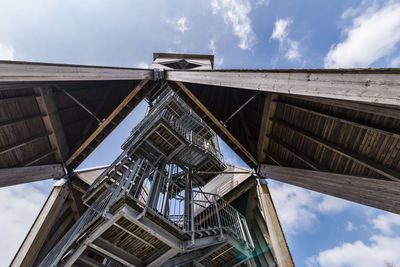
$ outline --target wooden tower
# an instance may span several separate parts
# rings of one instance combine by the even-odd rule
[[[155,53],[151,69],[118,68],[4,61],[0,62],[0,169],[0,187],[47,179],[59,179],[15,257],[11,266],[35,266],[54,255],[57,264],[92,265],[181,265],[212,266],[220,264],[258,266],[294,266],[266,184],[264,179],[274,179],[395,213],[400,213],[400,69],[213,70],[213,56]],[[78,171],[77,167],[144,98],[152,104],[146,117],[152,122],[139,125],[123,145],[125,153],[110,166]],[[218,155],[218,134],[247,164],[253,171],[225,165]],[[169,202],[182,196],[189,204],[182,205],[185,220],[173,219]],[[239,219],[228,224],[219,222],[229,208]],[[93,215],[91,228],[74,233],[78,224]],[[145,243],[142,253],[128,248],[136,242]],[[138,176],[148,178],[149,183],[133,183]],[[183,113],[200,121],[200,125],[193,124],[191,119],[184,119]],[[132,202],[126,192],[140,192],[146,195],[137,194]],[[211,228],[201,224],[210,218],[215,218]],[[101,201],[108,191],[113,202]],[[67,244],[60,253],[56,253],[58,244]],[[159,208],[160,196],[169,196]],[[174,194],[168,193],[167,188],[175,188]],[[217,201],[209,201],[212,194]],[[145,208],[147,212],[137,220]],[[200,187],[202,192],[193,194]]]

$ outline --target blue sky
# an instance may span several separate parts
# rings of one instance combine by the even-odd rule
[[[89,0],[54,1],[0,0],[0,59],[117,66],[146,67],[152,62],[152,52],[214,53],[216,57],[216,68],[327,68],[350,67],[400,67],[400,1],[308,0],[301,1],[247,0],[159,1],[131,1],[121,0],[111,1]],[[400,265],[400,216],[323,195],[304,189],[272,181],[268,182],[296,266],[384,266],[384,260]],[[7,266],[30,227],[51,189],[53,181],[45,181],[0,189],[0,241],[0,266]],[[145,106],[143,102],[129,116],[79,168],[109,164],[119,153],[119,147],[131,129],[143,117]],[[220,147],[228,163],[245,165],[223,142]]]

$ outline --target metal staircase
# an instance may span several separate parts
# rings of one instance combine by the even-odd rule
[[[233,266],[250,258],[254,246],[244,217],[228,203],[216,194],[202,192],[201,187],[225,168],[215,133],[210,129],[170,90],[166,89],[161,94],[141,123],[136,126],[122,146],[123,152],[96,180],[83,197],[88,209],[70,230],[50,252],[40,266],[181,266],[187,264],[199,266]]]

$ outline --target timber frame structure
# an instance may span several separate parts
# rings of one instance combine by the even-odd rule
[[[400,214],[400,69],[304,69],[282,70],[213,70],[213,55],[200,55],[155,53],[151,69],[122,68],[4,61],[0,61],[0,187],[41,180],[65,178],[56,185],[13,261],[14,266],[28,266],[39,263],[60,238],[85,211],[80,198],[101,171],[93,169],[92,180],[73,171],[143,99],[154,100],[160,93],[160,88],[169,87],[217,134],[255,171],[246,190],[235,185],[223,196],[226,200],[232,192],[237,192],[231,203],[257,195],[259,200],[233,205],[238,209],[246,205],[244,213],[254,241],[259,247],[270,248],[273,254],[247,262],[254,265],[276,262],[280,266],[293,266],[292,260],[264,179],[273,179],[395,213]],[[260,211],[249,220],[248,209]],[[218,176],[207,185],[226,179]],[[259,236],[268,232],[263,241]],[[258,194],[249,194],[250,190]]]

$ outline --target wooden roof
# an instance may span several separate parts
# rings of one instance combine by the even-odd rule
[[[152,76],[152,70],[105,67],[4,61],[0,61],[0,169],[9,168],[45,165],[60,163],[72,169],[76,168],[97,146],[129,113],[138,103],[150,93],[155,83],[149,80]],[[62,90],[66,91],[94,114],[102,123],[74,101]]]
[[[399,185],[400,173],[400,69],[366,69],[228,70],[169,70],[164,71],[168,85],[178,93],[250,167],[256,169],[261,175],[390,211],[400,213]],[[54,169],[54,163],[64,163],[71,169],[76,168],[87,156],[138,103],[148,95],[153,99],[157,95],[151,90],[163,81],[153,81],[153,70],[65,65],[2,61],[0,65],[0,174],[4,177],[12,176],[15,171],[12,167],[47,165]],[[100,118],[105,120],[99,127],[98,122],[63,93],[58,90],[55,83],[73,95]],[[173,55],[155,53],[155,57],[178,57]],[[56,174],[49,172],[48,179]],[[191,55],[180,55],[184,58]]]
[[[399,213],[400,200],[398,196],[400,189],[400,69],[351,69],[349,70],[237,70],[195,71],[185,70],[167,71],[166,76],[169,84],[221,137],[249,166],[258,170],[261,176],[275,179],[375,207]],[[340,178],[346,184],[337,184]]]

